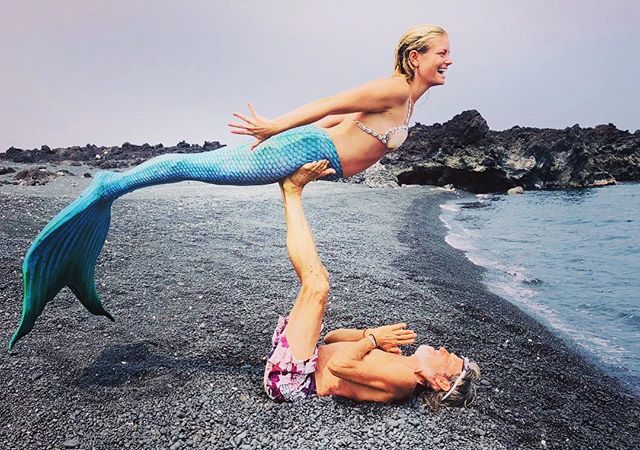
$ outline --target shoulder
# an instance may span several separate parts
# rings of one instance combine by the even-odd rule
[[[362,86],[370,89],[375,90],[389,99],[401,104],[405,103],[409,95],[409,86],[406,80],[400,76],[388,76],[390,77],[381,78],[369,81]]]
[[[328,114],[334,114],[360,112],[369,112],[376,113],[381,112],[405,103],[409,93],[409,87],[405,80],[396,76],[377,79],[362,84],[355,88],[323,99],[327,104]]]

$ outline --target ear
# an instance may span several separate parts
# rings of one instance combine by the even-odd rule
[[[409,58],[409,63],[412,68],[415,69],[419,66],[416,65],[417,58],[419,54],[420,53],[415,50],[413,50],[409,53],[408,60]]]
[[[451,386],[448,379],[445,377],[440,375],[436,375],[433,381],[434,381],[434,387],[437,386],[440,390],[447,391],[449,390]]]
[[[417,383],[421,385],[429,385],[430,383],[423,373],[420,369],[414,369],[414,374],[416,378]]]

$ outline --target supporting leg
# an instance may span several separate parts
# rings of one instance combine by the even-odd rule
[[[294,305],[289,316],[289,321],[285,330],[285,335],[295,358],[301,360],[308,359],[313,353],[317,344],[321,329],[329,288],[329,275],[319,257],[314,239],[303,209],[301,195],[306,184],[315,179],[333,174],[334,170],[329,168],[329,162],[325,160],[306,164],[293,174],[280,183],[283,199],[287,230],[287,247],[290,260],[301,282],[301,288]]]

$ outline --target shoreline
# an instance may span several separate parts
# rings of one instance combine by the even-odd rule
[[[614,314],[622,314],[617,298],[626,298],[630,290],[621,288],[630,277],[633,265],[630,260],[615,260],[617,279],[605,279],[597,268],[591,268],[593,283],[602,284],[606,294],[597,302],[615,312],[602,317],[587,317],[576,320],[582,291],[592,292],[593,286],[579,280],[581,267],[566,266],[568,258],[538,250],[543,256],[526,255],[525,251],[537,248],[552,249],[567,242],[575,243],[568,234],[579,234],[595,248],[599,248],[598,256],[607,260],[606,231],[601,231],[605,236],[599,240],[594,235],[584,235],[584,230],[573,228],[564,229],[550,220],[548,231],[543,234],[537,230],[544,223],[528,220],[546,213],[535,208],[539,201],[545,202],[548,217],[557,217],[558,213],[572,217],[578,214],[564,192],[530,192],[528,197],[464,195],[443,204],[440,218],[448,230],[445,240],[453,247],[463,252],[468,260],[484,269],[483,282],[489,291],[512,303],[563,339],[568,346],[607,374],[619,380],[625,388],[636,396],[640,395],[633,328],[625,328],[626,323],[617,322]],[[585,199],[609,205],[612,210],[618,211],[616,201],[623,203],[637,188],[636,183],[622,183],[604,190],[594,188],[584,195]],[[581,211],[586,222],[597,220],[594,216],[594,205],[586,202]],[[597,210],[609,223],[617,220],[611,211]],[[586,261],[590,252],[583,249],[573,253],[574,257]],[[505,214],[510,214],[508,227],[501,232]],[[570,244],[558,253],[570,252]],[[525,220],[533,229],[523,229]],[[556,269],[545,269],[545,262]],[[635,231],[629,229],[626,234],[633,236]],[[515,248],[508,243],[516,238]],[[523,212],[523,205],[527,205],[527,212]],[[555,237],[550,240],[549,233]]]
[[[305,206],[323,259],[331,274],[332,290],[325,329],[406,320],[419,333],[419,343],[441,344],[478,362],[484,375],[476,406],[465,410],[422,411],[415,399],[398,405],[356,404],[347,400],[324,398],[288,405],[273,405],[260,390],[263,361],[276,318],[291,306],[297,287],[284,250],[284,228],[278,192],[274,186],[237,188],[188,183],[155,187],[131,193],[114,204],[111,230],[98,262],[96,281],[106,308],[115,315],[116,323],[91,316],[65,288],[46,308],[31,334],[17,344],[15,353],[0,356],[7,407],[1,414],[0,437],[9,443],[59,447],[76,438],[78,448],[155,447],[238,448],[300,448],[300,439],[310,448],[380,447],[457,448],[462,444],[476,448],[632,448],[640,445],[635,426],[640,416],[640,400],[588,362],[546,328],[506,300],[490,293],[482,281],[482,270],[445,242],[446,229],[439,219],[440,205],[454,194],[430,188],[372,189],[355,185],[318,182],[305,195]],[[1,319],[5,344],[19,319],[21,287],[20,261],[31,241],[46,222],[82,188],[81,178],[61,177],[44,186],[0,186],[0,199],[8,208],[1,212],[2,260]]]

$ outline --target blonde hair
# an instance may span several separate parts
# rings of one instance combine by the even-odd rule
[[[395,51],[394,75],[403,75],[409,82],[413,81],[415,74],[415,70],[409,60],[409,55],[411,51],[415,50],[421,53],[427,52],[431,46],[433,39],[447,34],[445,30],[439,26],[427,25],[417,25],[407,30],[400,39]]]
[[[474,362],[469,362],[469,370],[462,381],[450,395],[443,402],[442,398],[446,395],[446,391],[435,391],[420,385],[415,393],[422,401],[424,405],[435,411],[441,410],[443,406],[458,407],[466,407],[473,403],[476,397],[477,393],[474,381],[479,380],[481,376],[479,366]],[[457,376],[452,376],[449,381],[452,385]]]

